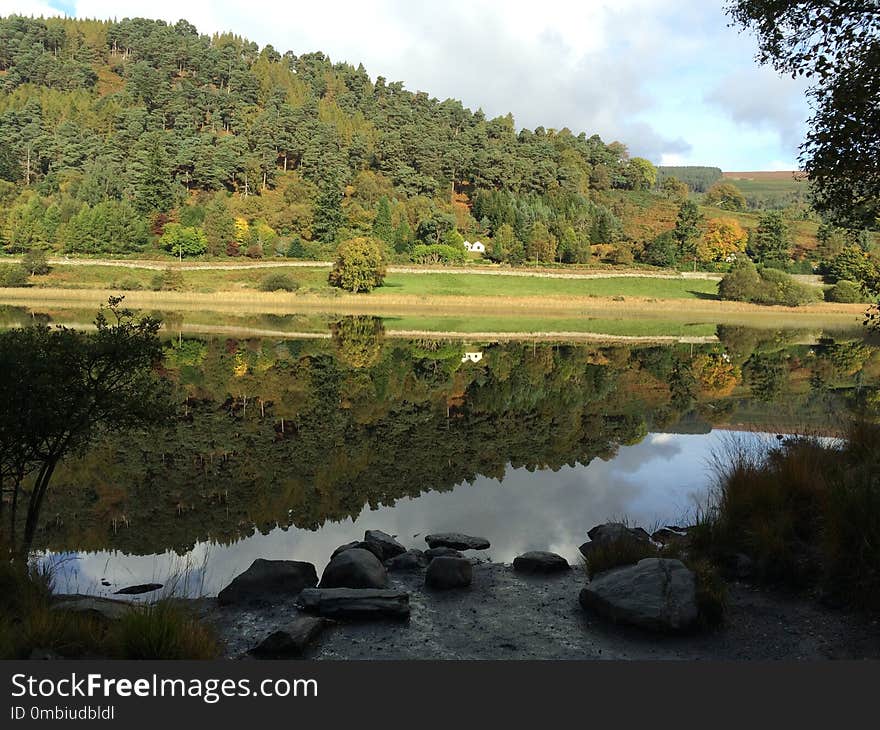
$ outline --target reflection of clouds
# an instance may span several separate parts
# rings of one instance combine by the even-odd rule
[[[320,573],[336,546],[361,537],[366,529],[380,529],[396,536],[406,546],[424,548],[424,535],[433,531],[459,531],[488,537],[493,546],[487,553],[493,560],[509,562],[524,550],[552,550],[576,562],[578,545],[586,540],[586,531],[597,523],[626,516],[630,521],[650,527],[655,524],[677,522],[691,513],[697,503],[706,499],[709,476],[707,466],[710,455],[726,441],[724,431],[704,435],[652,434],[639,444],[621,447],[616,457],[607,462],[597,459],[587,466],[564,467],[556,472],[508,468],[502,481],[483,477],[444,493],[433,492],[399,500],[395,506],[363,510],[356,519],[327,524],[315,532],[295,528],[274,530],[266,535],[256,534],[228,547],[201,543],[183,558],[173,553],[147,556],[127,556],[113,551],[79,555],[77,560],[50,558],[60,563],[59,575],[70,582],[67,587],[59,580],[58,590],[110,593],[126,585],[148,582],[174,583],[170,576],[178,576],[180,592],[214,594],[257,558],[306,560],[315,564]],[[102,577],[113,583],[109,588],[101,585]]]

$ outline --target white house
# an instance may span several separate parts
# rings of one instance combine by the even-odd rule
[[[467,251],[472,252],[483,254],[486,249],[483,243],[478,241],[472,242],[465,240],[464,245]]]
[[[477,363],[481,361],[483,357],[483,352],[465,352],[461,360],[462,363],[466,362],[470,362]]]

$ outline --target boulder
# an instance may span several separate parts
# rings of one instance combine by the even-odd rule
[[[73,595],[61,597],[52,606],[52,610],[72,612],[103,621],[110,621],[117,620],[135,609],[131,603],[112,599],[88,596]]]
[[[668,526],[659,529],[652,533],[651,538],[652,541],[662,544],[669,544],[686,540],[687,538],[687,531]]]
[[[297,601],[304,611],[335,619],[353,619],[364,620],[387,619],[404,619],[410,616],[409,593],[396,590],[334,588],[303,589]]]
[[[587,559],[591,550],[599,543],[621,541],[632,541],[638,543],[650,543],[651,537],[643,528],[630,528],[622,523],[606,523],[593,527],[588,533],[589,541],[580,546],[579,551]]]
[[[380,561],[383,560],[381,548],[375,543],[369,543],[365,541],[355,541],[342,545],[335,549],[331,556],[331,560],[344,551],[352,549],[359,549],[366,550],[374,554]]]
[[[390,572],[404,572],[417,571],[422,569],[427,565],[429,561],[424,552],[417,550],[409,550],[390,559],[385,562],[386,569]]]
[[[318,581],[315,566],[310,563],[297,561],[256,559],[246,571],[238,576],[218,594],[219,605],[227,605],[256,602],[271,602],[288,598],[294,598],[305,588],[316,586]]]
[[[290,624],[283,629],[272,632],[258,645],[249,652],[258,658],[285,658],[302,656],[306,649],[320,634],[328,623],[325,618],[303,615],[299,615]]]
[[[438,557],[464,557],[460,551],[447,547],[434,547],[436,548],[431,548],[424,552],[425,557],[429,562]]]
[[[466,550],[470,549],[479,550],[484,550],[490,547],[489,541],[485,538],[466,535],[458,533],[438,533],[426,536],[425,539],[430,548],[441,547],[451,548],[455,550]]]
[[[472,565],[468,559],[461,557],[440,556],[433,559],[428,566],[425,578],[425,584],[430,588],[442,590],[465,587],[469,586],[472,581]]]
[[[529,574],[545,574],[566,571],[571,567],[566,559],[555,553],[543,551],[530,551],[516,557],[513,562],[513,567],[515,571]]]
[[[579,599],[582,606],[616,622],[628,624],[655,631],[681,631],[692,625],[697,618],[696,585],[694,574],[679,560],[656,558],[646,558],[634,565],[617,568],[599,574],[581,591]]]
[[[142,584],[126,587],[115,592],[115,595],[138,595],[150,592],[153,592],[162,588],[164,584],[152,583],[148,583],[146,584]]]
[[[384,561],[406,552],[406,548],[392,536],[380,530],[366,530],[364,537],[364,542],[377,548],[379,552],[377,556],[380,560]]]
[[[352,548],[336,554],[324,570],[320,584],[320,588],[384,588],[387,584],[387,574],[384,566],[374,554],[366,549]]]

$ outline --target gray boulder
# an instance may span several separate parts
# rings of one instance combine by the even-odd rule
[[[374,554],[380,561],[383,560],[381,547],[375,543],[369,543],[365,541],[354,541],[337,547],[331,555],[331,560],[341,553],[348,550],[355,549],[359,549],[366,550]]]
[[[650,544],[651,536],[642,528],[631,528],[621,523],[606,523],[593,527],[588,533],[589,541],[580,546],[579,550],[585,558],[589,558],[589,554],[598,544],[610,542],[624,541],[636,543]]]
[[[298,602],[304,611],[335,619],[353,619],[364,620],[387,619],[404,619],[410,616],[409,593],[396,590],[335,588],[320,589],[307,589],[301,592]]]
[[[687,530],[674,527],[668,526],[659,529],[652,533],[651,540],[657,543],[664,544],[670,544],[685,541],[687,540]]]
[[[551,552],[541,551],[531,551],[516,557],[513,562],[513,567],[515,571],[529,574],[545,574],[566,571],[571,567],[566,559],[559,555]]]
[[[316,586],[318,581],[315,566],[311,563],[296,561],[256,559],[246,571],[238,576],[218,594],[219,605],[227,605],[256,602],[270,602],[295,597],[305,588]]]
[[[385,567],[373,553],[367,550],[359,548],[352,548],[336,554],[324,570],[320,584],[320,588],[384,588],[387,584],[387,575]]]
[[[466,535],[459,533],[438,533],[426,536],[425,539],[430,548],[441,547],[451,548],[455,550],[466,550],[470,549],[479,550],[484,550],[490,547],[489,541],[485,538]]]
[[[429,563],[424,581],[429,588],[443,590],[470,586],[472,580],[472,566],[469,560],[464,558],[442,556],[436,558]]]
[[[679,560],[656,558],[646,558],[634,565],[613,569],[599,574],[581,591],[579,599],[582,606],[616,622],[628,624],[655,631],[681,631],[692,625],[698,617],[695,575]]]
[[[447,547],[433,547],[424,552],[425,557],[429,562],[438,557],[464,557],[460,551]]]
[[[410,550],[391,558],[385,562],[386,569],[390,572],[407,572],[418,571],[422,569],[427,565],[429,561],[424,552],[417,550]]]
[[[299,615],[286,627],[270,634],[260,643],[249,652],[259,658],[285,658],[302,656],[309,645],[321,634],[328,622],[325,618],[303,615]]]
[[[364,542],[368,544],[373,545],[377,548],[380,554],[377,556],[380,560],[384,561],[406,552],[406,548],[392,536],[380,530],[366,530],[364,537]]]

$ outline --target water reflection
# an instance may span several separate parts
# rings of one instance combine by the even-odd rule
[[[307,560],[322,569],[336,546],[361,537],[366,529],[380,529],[395,535],[407,546],[425,549],[424,535],[434,531],[460,531],[489,537],[493,547],[484,555],[505,563],[526,550],[552,550],[577,563],[579,546],[586,538],[586,530],[599,521],[622,516],[644,525],[677,523],[688,518],[705,500],[710,479],[709,464],[712,456],[732,435],[721,430],[699,435],[649,434],[641,443],[621,448],[615,458],[551,471],[508,467],[502,479],[479,477],[444,493],[430,492],[414,498],[402,498],[394,507],[366,508],[355,518],[329,523],[314,531],[295,528],[280,528],[227,545],[200,543],[182,557],[170,551],[159,555],[133,556],[117,552],[102,552],[56,556],[59,588],[65,591],[109,594],[127,585],[158,581],[177,585],[181,593],[213,595],[257,558]],[[766,443],[776,440],[772,435],[743,434],[739,437]]]

